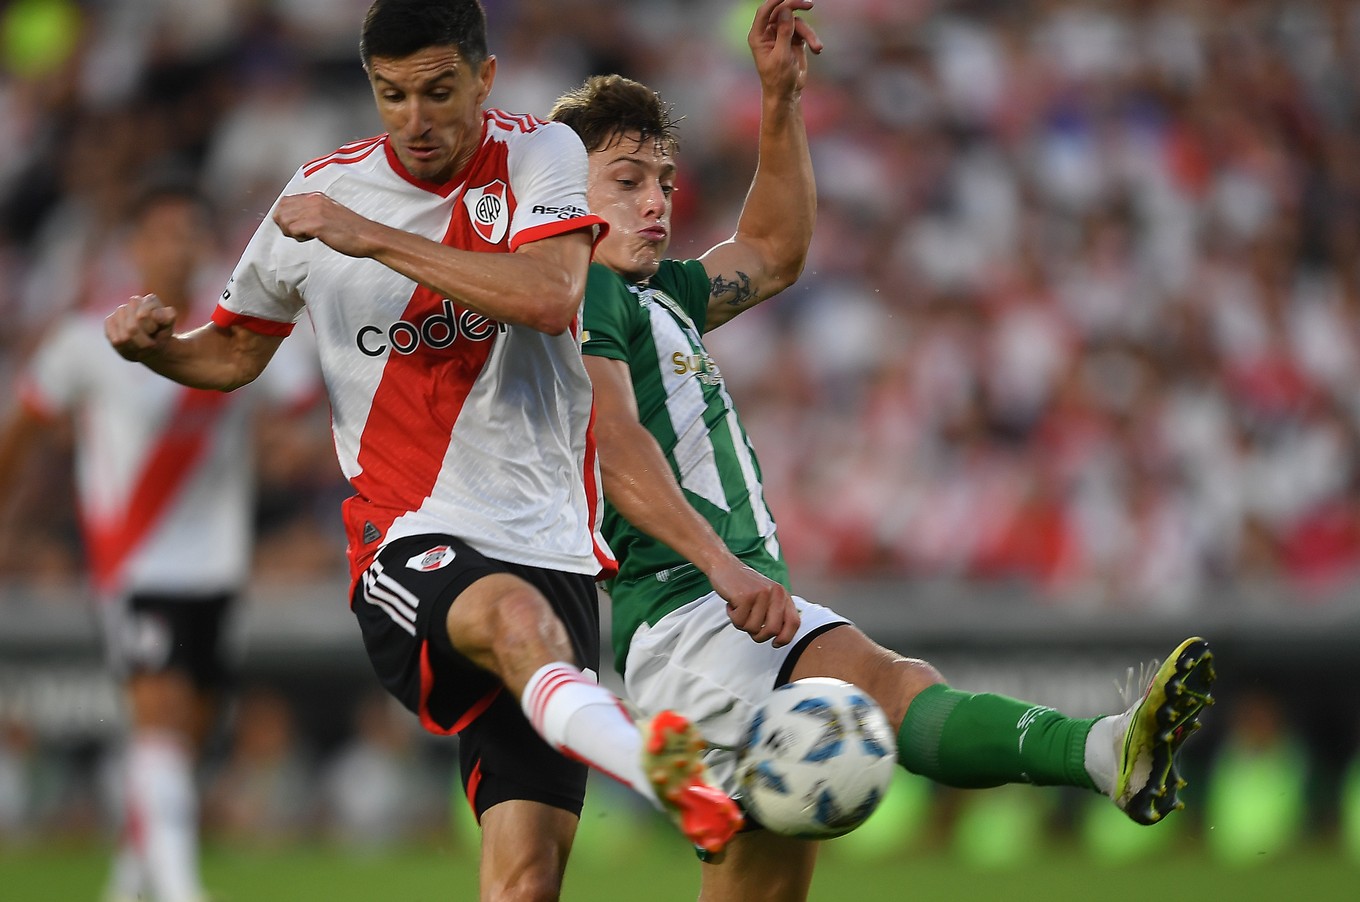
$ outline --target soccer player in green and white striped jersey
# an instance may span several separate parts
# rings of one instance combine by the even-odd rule
[[[1195,637],[1179,645],[1129,710],[1105,718],[1073,719],[1043,705],[951,689],[931,665],[880,647],[835,612],[792,595],[772,516],[764,500],[758,462],[703,335],[794,282],[801,272],[812,235],[817,195],[799,100],[807,75],[806,51],[820,52],[822,43],[797,13],[811,8],[812,0],[764,0],[747,35],[763,89],[758,166],[733,236],[693,261],[667,261],[677,143],[670,111],[647,87],[619,76],[597,76],[560,98],[549,116],[576,129],[589,153],[588,201],[611,227],[596,249],[584,300],[583,351],[595,391],[595,430],[607,504],[604,532],[621,568],[610,584],[616,659],[631,700],[645,711],[676,710],[696,724],[711,744],[706,763],[718,779],[730,781],[734,752],[753,711],[775,687],[792,680],[823,675],[853,682],[873,695],[898,733],[899,761],[908,769],[954,787],[984,787],[1016,782],[1086,787],[1106,794],[1136,822],[1153,823],[1180,805],[1174,757],[1208,700],[1214,667],[1207,643]],[[805,900],[815,862],[815,844],[756,829],[740,834],[703,869],[704,900]]]

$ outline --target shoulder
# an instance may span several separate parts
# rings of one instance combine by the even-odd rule
[[[588,270],[586,286],[583,301],[585,312],[588,318],[607,314],[612,318],[626,316],[628,311],[638,306],[635,301],[636,294],[622,277],[601,263],[592,262]]]
[[[570,127],[560,122],[544,120],[528,114],[513,114],[495,109],[488,109],[485,113],[486,129],[486,140],[504,143],[512,154],[560,162],[563,156],[579,155],[584,162],[585,150],[579,137]]]
[[[600,262],[593,262],[589,265],[587,280],[587,296],[608,293],[616,293],[626,284],[621,276]]]
[[[343,145],[331,153],[311,160],[299,167],[293,179],[293,185],[305,184],[314,191],[347,173],[372,167],[374,163],[383,160],[386,153],[387,137],[385,133]]]
[[[485,108],[484,119],[488,136],[494,136],[504,138],[516,135],[529,135],[539,132],[547,126],[560,125],[530,114],[510,112],[496,108]]]
[[[40,343],[40,348],[54,346],[106,349],[113,352],[104,334],[104,321],[108,313],[91,307],[63,315],[49,326]]]
[[[583,303],[583,352],[589,355],[623,358],[622,350],[629,336],[642,327],[646,314],[642,311],[637,290],[609,268],[599,263],[591,263]]]
[[[105,312],[87,309],[62,316],[48,327],[35,348],[30,363],[31,368],[54,376],[60,373],[75,374],[107,373],[111,369],[116,375],[127,364],[111,346],[104,334]]]
[[[683,261],[669,260],[663,261],[658,271],[651,279],[651,285],[671,298],[686,314],[700,333],[707,330],[707,312],[711,289],[708,275],[702,261],[696,259]]]
[[[651,283],[679,301],[690,301],[699,300],[706,304],[709,291],[709,278],[703,263],[697,259],[681,261],[668,259],[661,262],[659,270],[652,278]]]

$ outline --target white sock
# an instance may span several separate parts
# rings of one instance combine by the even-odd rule
[[[125,817],[125,825],[120,838],[105,896],[109,902],[126,902],[140,898],[146,888],[144,868],[133,835],[134,825]]]
[[[1093,724],[1086,739],[1084,764],[1087,772],[1098,790],[1107,796],[1113,797],[1117,780],[1118,756],[1117,749],[1121,748],[1131,712],[1101,718]]]
[[[137,823],[137,841],[147,881],[157,902],[198,902],[205,896],[200,882],[198,856],[198,807],[191,755],[178,738],[170,734],[146,732],[135,735],[128,753],[127,804]]]
[[[522,707],[531,724],[552,747],[629,786],[656,805],[655,794],[641,766],[642,736],[618,697],[592,680],[576,667],[563,661],[542,666],[530,679],[521,698]]]

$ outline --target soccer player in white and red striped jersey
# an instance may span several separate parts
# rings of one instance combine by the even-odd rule
[[[344,504],[351,565],[351,603],[379,679],[434,732],[458,732],[465,788],[483,829],[482,898],[556,899],[580,808],[588,764],[628,784],[668,812],[696,845],[720,849],[741,822],[736,805],[706,781],[695,732],[683,719],[665,712],[639,730],[614,695],[598,685],[597,576],[612,574],[616,562],[597,530],[601,499],[591,430],[592,390],[579,354],[578,318],[592,246],[604,222],[585,209],[587,164],[582,143],[568,127],[485,108],[497,65],[486,49],[484,12],[476,0],[376,0],[363,23],[361,54],[387,134],[351,144],[300,168],[245,250],[209,327],[174,335],[174,317],[153,297],[136,298],[108,319],[107,337],[124,354],[181,383],[226,391],[256,378],[305,308],[313,324],[332,407],[337,455],[357,494]]]
[[[125,256],[136,285],[118,285],[57,322],[38,347],[19,382],[20,402],[0,426],[0,498],[9,498],[24,475],[41,435],[65,420],[73,424],[76,488],[90,579],[98,599],[110,665],[127,692],[129,723],[120,766],[123,824],[106,899],[196,902],[204,898],[199,873],[195,762],[230,681],[231,664],[226,653],[228,623],[249,574],[254,488],[250,426],[263,401],[284,410],[309,406],[319,398],[319,379],[306,356],[293,354],[249,391],[230,396],[182,387],[126,364],[109,346],[102,329],[105,312],[130,291],[156,291],[164,304],[186,320],[206,322],[214,307],[217,290],[204,291],[205,266],[216,240],[211,212],[191,181],[165,175],[142,187],[127,218]]]

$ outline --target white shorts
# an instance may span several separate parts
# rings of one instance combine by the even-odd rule
[[[807,635],[826,626],[851,622],[830,609],[793,596],[802,620],[793,642],[776,649],[771,642],[758,643],[730,622],[725,601],[714,591],[667,614],[655,626],[642,625],[631,638],[623,680],[629,699],[648,716],[666,709],[676,710],[698,726],[706,740],[714,746],[704,759],[718,782],[732,792],[736,753],[754,711],[770,693],[788,657]]]

